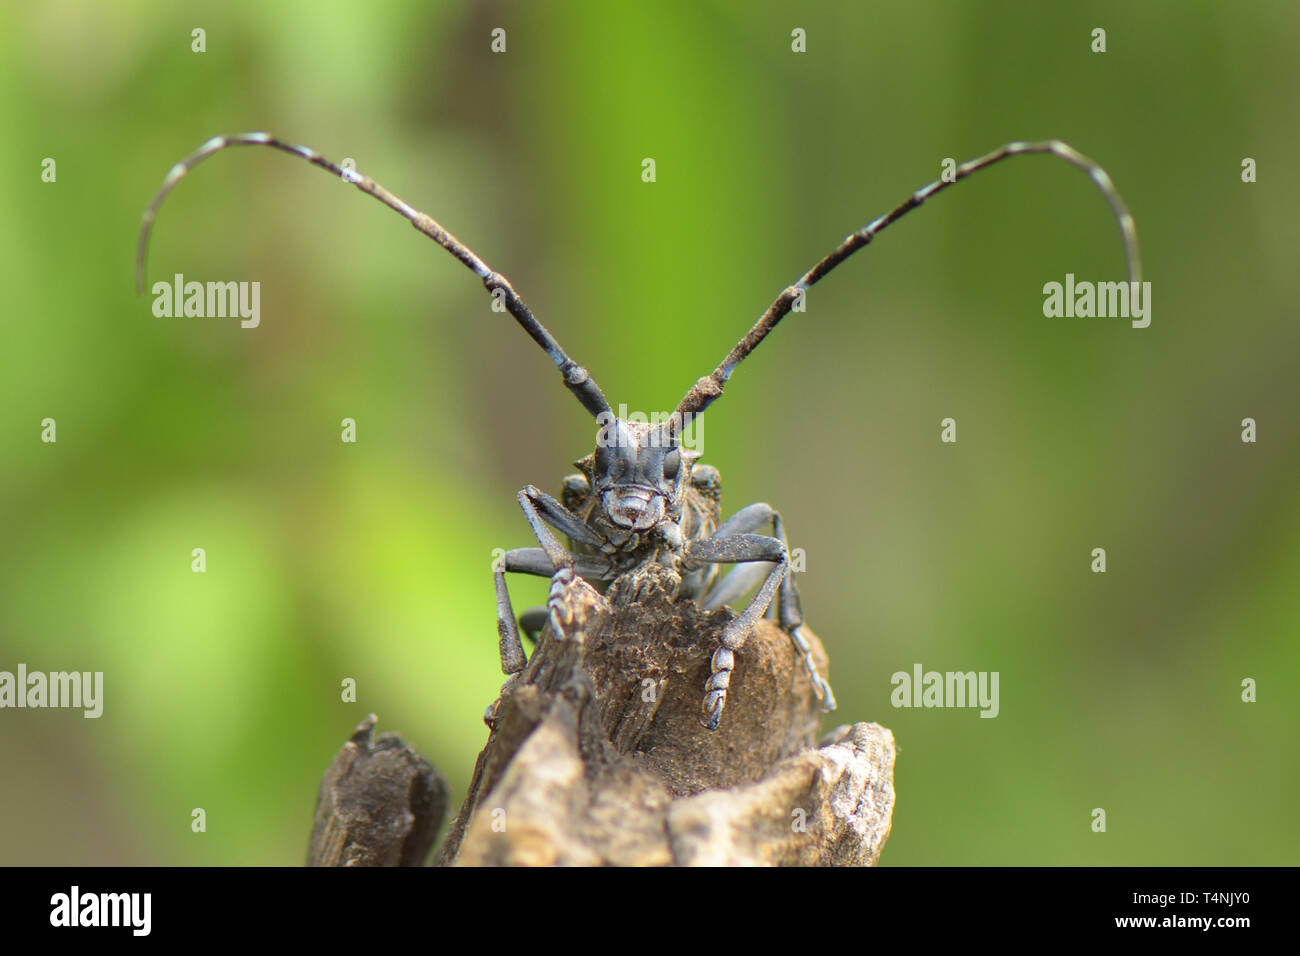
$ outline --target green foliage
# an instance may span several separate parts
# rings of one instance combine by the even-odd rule
[[[596,432],[543,357],[462,268],[386,210],[303,163],[268,150],[233,150],[204,164],[180,185],[158,219],[148,277],[261,281],[262,323],[156,318],[131,288],[138,216],[171,164],[214,134],[266,129],[356,166],[442,222],[505,275],[617,405],[666,409],[719,359],[779,291],[841,239],[937,175],[942,157],[970,158],[1011,139],[1060,136],[1106,166],[1135,213],[1156,305],[1152,326],[1041,316],[1041,286],[1066,274],[1118,279],[1123,258],[1112,218],[1084,175],[1050,158],[1015,159],[941,196],[827,279],[740,370],[705,424],[706,460],[722,468],[726,507],[771,501],[809,558],[799,581],[808,622],[828,645],[842,720],[877,719],[897,734],[899,807],[883,863],[1295,863],[1300,766],[1296,753],[1300,539],[1296,234],[1294,38],[1300,17],[1295,6],[1116,5],[1080,17],[1074,6],[935,1],[892,5],[617,4],[387,4],[359,16],[355,4],[37,4],[6,9],[0,37],[0,239],[8,314],[0,357],[0,668],[104,670],[106,705],[98,722],[65,712],[0,711],[0,862],[296,863],[304,855],[318,776],[352,728],[371,710],[442,768],[460,797],[486,733],[480,716],[498,689],[491,549],[532,543],[512,496],[529,481],[553,491]],[[918,662],[931,669],[1000,671],[1001,714],[891,708],[889,676]],[[519,609],[543,599],[545,582],[511,582]],[[958,419],[958,444],[938,442],[940,419]],[[508,53],[489,53],[493,26],[508,29]],[[1089,552],[1107,548],[1108,573],[1089,574]],[[1244,416],[1259,421],[1258,444],[1238,440]],[[1258,680],[1259,702],[1239,702],[1241,678]],[[1244,156],[1259,160],[1259,183],[1240,182]],[[1096,25],[1108,29],[1108,53],[1088,51]],[[1089,831],[1092,807],[1107,809],[1107,834]],[[57,444],[38,441],[44,417],[58,420]],[[190,833],[192,808],[207,809],[207,833]],[[207,53],[189,51],[193,27],[207,29]],[[790,52],[793,27],[807,30],[808,53]],[[356,445],[338,439],[345,417],[358,421]],[[57,183],[39,181],[45,156],[57,159]],[[342,678],[357,680],[358,702],[340,701]],[[207,572],[190,571],[194,547],[206,549]],[[641,182],[643,158],[656,159],[656,183]]]

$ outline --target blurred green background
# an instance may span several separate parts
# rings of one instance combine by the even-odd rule
[[[293,158],[259,149],[222,153],[181,183],[158,219],[148,277],[261,281],[261,328],[221,319],[157,319],[131,286],[138,218],[171,164],[214,134],[266,129],[356,166],[445,224],[505,275],[617,405],[665,410],[718,361],[776,294],[843,237],[938,175],[941,158],[968,159],[1011,139],[1059,136],[1104,164],[1134,211],[1154,294],[1153,324],[1042,317],[1042,284],[1064,277],[1120,279],[1123,258],[1113,218],[1085,175],[1050,157],[1014,159],[937,198],[828,278],[739,371],[704,423],[706,460],[722,469],[727,510],[761,499],[779,507],[808,567],[799,579],[806,616],[829,650],[841,721],[878,720],[896,733],[898,805],[882,864],[1293,864],[1300,860],[1297,617],[1300,610],[1300,334],[1296,327],[1300,8],[1293,3],[997,3],[776,4],[52,3],[5,7],[0,35],[0,242],[6,317],[0,357],[0,669],[105,671],[103,718],[67,711],[0,710],[0,863],[300,863],[319,777],[335,750],[370,710],[445,770],[459,802],[486,732],[480,716],[499,688],[490,552],[533,543],[513,496],[527,482],[553,491],[596,434],[549,364],[462,267],[380,206]],[[890,707],[890,674],[925,669],[1000,671],[1001,715]],[[541,602],[546,582],[514,579],[517,608]],[[939,421],[957,419],[959,443],[940,444]],[[1092,548],[1107,548],[1108,573],[1089,573]],[[1239,441],[1245,416],[1258,420],[1258,444]],[[1240,702],[1242,678],[1258,680],[1258,703]],[[340,442],[342,418],[357,419],[358,443]],[[340,702],[342,678],[358,680],[359,701]],[[1090,53],[1092,28],[1106,28],[1108,52]],[[57,444],[39,441],[43,418],[57,419]],[[191,833],[191,808],[207,810],[207,833]],[[1104,836],[1089,830],[1094,806],[1109,814]],[[1258,183],[1240,181],[1245,156],[1258,160]],[[42,158],[57,160],[57,183],[40,182]],[[207,573],[191,573],[192,548],[206,548]],[[507,53],[488,50],[496,26],[507,29]],[[792,28],[807,30],[807,53],[791,52]],[[192,28],[205,28],[207,53],[191,53]],[[657,183],[641,182],[642,158],[656,159]]]

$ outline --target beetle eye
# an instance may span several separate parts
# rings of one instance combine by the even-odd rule
[[[663,465],[663,474],[665,478],[671,480],[676,478],[680,467],[680,454],[679,450],[675,449],[664,458]]]

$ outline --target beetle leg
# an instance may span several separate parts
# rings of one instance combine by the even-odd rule
[[[768,615],[775,608],[777,621],[800,653],[814,688],[826,711],[835,710],[836,702],[829,684],[819,673],[813,660],[804,630],[800,603],[792,571],[781,580],[777,601],[767,604]],[[753,532],[770,527],[774,537],[786,545],[786,537],[781,515],[766,503],[756,503],[741,509],[721,524],[715,533],[714,539]],[[760,580],[762,573],[755,564],[743,564],[728,573],[701,599],[702,606],[711,610],[736,600]]]

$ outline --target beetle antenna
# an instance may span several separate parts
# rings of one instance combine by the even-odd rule
[[[350,168],[339,167],[314,150],[279,140],[264,131],[233,136],[215,137],[204,144],[193,154],[173,166],[144,214],[139,238],[136,261],[137,294],[143,294],[146,256],[152,226],[163,201],[180,180],[201,161],[225,149],[240,146],[268,146],[294,155],[330,172],[393,209],[477,275],[491,294],[501,298],[507,310],[536,343],[545,350],[562,374],[566,386],[593,416],[611,412],[607,400],[590,374],[570,358],[552,335],[534,316],[505,277],[491,270],[478,256],[431,217],[415,209],[368,177]]]
[[[951,179],[941,178],[923,187],[892,211],[850,235],[832,252],[801,277],[794,285],[787,287],[733,349],[713,373],[698,380],[683,398],[672,418],[676,428],[680,429],[689,416],[699,414],[718,398],[736,366],[747,357],[793,307],[806,291],[852,254],[871,242],[875,235],[932,196],[977,171],[1015,155],[1047,153],[1064,160],[1086,172],[1107,200],[1118,223],[1124,246],[1130,288],[1141,281],[1141,264],[1134,220],[1106,171],[1092,160],[1060,140],[1041,141],[1009,143],[985,155],[959,165]]]

